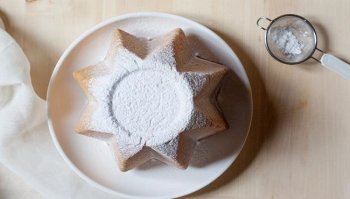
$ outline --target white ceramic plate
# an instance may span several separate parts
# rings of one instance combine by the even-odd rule
[[[242,148],[249,130],[252,113],[252,102],[250,85],[243,67],[236,55],[222,39],[209,29],[193,21],[182,17],[161,13],[134,13],[113,18],[100,24],[83,34],[71,44],[61,57],[56,66],[50,81],[47,99],[49,123],[51,134],[57,149],[65,160],[77,174],[90,183],[103,190],[114,194],[120,197],[161,198],[175,198],[191,193],[202,188],[212,182],[226,170],[235,160]],[[125,173],[120,172],[106,144],[101,141],[84,136],[76,134],[73,129],[78,120],[86,102],[86,98],[72,76],[72,72],[92,64],[96,63],[104,58],[111,39],[111,32],[117,27],[137,36],[146,37],[153,37],[179,27],[183,29],[193,49],[201,57],[224,64],[232,69],[232,74],[226,80],[219,97],[220,105],[231,129],[200,142],[197,147],[188,169],[181,170],[153,161],[139,168]]]

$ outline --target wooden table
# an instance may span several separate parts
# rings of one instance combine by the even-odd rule
[[[284,65],[271,58],[266,51],[263,40],[263,31],[259,30],[255,24],[258,17],[265,16],[273,18],[286,13],[296,13],[304,16],[315,24],[319,37],[319,47],[350,62],[350,37],[350,0],[329,0],[283,0],[279,1],[269,0],[240,0],[204,0],[192,1],[180,0],[174,1],[151,0],[147,1],[99,0],[0,0],[0,9],[5,17],[8,30],[24,50],[32,65],[31,75],[35,90],[41,97],[45,96],[50,75],[56,62],[66,47],[81,33],[99,22],[110,17],[130,12],[145,11],[158,11],[171,13],[190,18],[207,26],[220,35],[235,51],[245,67],[252,84],[255,108],[252,128],[246,144],[240,156],[224,175],[206,188],[187,198],[233,198],[237,199],[266,198],[325,198],[350,198],[350,80],[345,80],[313,61],[293,66]],[[37,198],[40,196],[32,188],[1,165],[0,170],[0,198]]]

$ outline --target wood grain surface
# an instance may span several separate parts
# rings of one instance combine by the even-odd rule
[[[344,0],[263,0],[167,0],[150,0],[146,1],[120,0],[0,0],[0,10],[5,18],[7,29],[25,51],[32,65],[31,76],[36,91],[41,97],[45,98],[49,78],[55,64],[66,47],[82,32],[107,18],[125,13],[141,11],[157,11],[170,13],[186,17],[208,26],[222,37],[236,53],[245,67],[252,85],[255,106],[252,128],[245,147],[236,162],[216,181],[204,189],[185,198],[210,198],[263,199],[271,198],[284,199],[305,198],[309,199],[350,198],[350,80],[345,80],[311,60],[305,63],[293,66],[281,64],[269,56],[264,46],[264,32],[256,27],[256,19],[261,16],[276,17],[282,14],[291,13],[303,15],[315,25],[319,38],[319,48],[350,62],[350,24],[350,0]],[[0,198],[39,198],[32,188],[5,168],[0,167]]]

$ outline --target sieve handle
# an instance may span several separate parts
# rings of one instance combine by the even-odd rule
[[[334,56],[330,54],[324,53],[321,58],[320,61],[323,66],[339,74],[343,77],[347,79],[350,79],[350,64],[349,64]]]
[[[265,20],[269,22],[269,24],[272,20],[266,17],[261,17],[257,20],[256,24],[260,29],[265,30],[268,28],[262,26],[260,23],[262,20]]]

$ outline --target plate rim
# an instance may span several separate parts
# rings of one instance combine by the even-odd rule
[[[86,182],[102,191],[103,191],[112,195],[127,198],[154,198],[152,199],[161,198],[175,198],[187,195],[202,189],[210,184],[218,178],[234,163],[241,152],[245,144],[251,128],[254,108],[251,85],[248,76],[244,67],[240,60],[231,47],[219,36],[213,31],[207,27],[197,22],[182,16],[161,12],[133,12],[124,14],[106,19],[85,31],[81,34],[66,48],[56,64],[50,78],[47,91],[46,99],[46,112],[48,120],[48,125],[50,134],[56,149],[64,160],[75,173]],[[222,43],[229,50],[229,54],[235,59],[235,61],[239,66],[243,73],[241,80],[245,81],[244,84],[249,94],[248,96],[250,108],[248,124],[244,139],[238,150],[238,154],[227,167],[219,171],[209,181],[201,184],[193,189],[187,189],[182,192],[175,194],[163,196],[158,196],[154,197],[150,196],[139,196],[122,193],[107,187],[95,181],[85,174],[71,161],[63,150],[56,136],[52,121],[50,116],[51,112],[50,100],[51,98],[52,88],[59,70],[67,57],[78,44],[87,37],[96,31],[117,21],[120,21],[126,19],[140,17],[146,17],[146,16],[167,18],[171,19],[184,21],[190,24],[193,24],[210,34]]]

